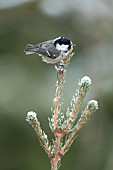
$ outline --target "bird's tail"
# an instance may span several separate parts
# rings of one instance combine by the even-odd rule
[[[32,54],[36,52],[36,49],[34,45],[28,44],[25,49],[24,51],[26,54],[27,55]]]

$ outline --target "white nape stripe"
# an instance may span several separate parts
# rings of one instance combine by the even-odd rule
[[[65,44],[59,45],[61,44],[56,44],[56,49],[60,51],[61,50],[62,51],[66,51],[68,49],[69,45],[63,45]]]
[[[55,41],[61,39],[61,37],[59,37],[53,40],[54,43]]]

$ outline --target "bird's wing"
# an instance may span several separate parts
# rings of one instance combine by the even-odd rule
[[[43,56],[46,56],[50,58],[54,58],[53,59],[58,57],[60,55],[60,51],[57,50],[54,45],[53,40],[49,40],[51,41],[47,41],[36,45],[34,45],[34,49],[35,53],[37,53]]]

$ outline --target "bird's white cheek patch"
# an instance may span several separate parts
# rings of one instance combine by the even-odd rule
[[[61,44],[63,45],[56,44],[56,49],[60,51],[60,50],[63,51],[67,50],[68,49],[68,45]]]

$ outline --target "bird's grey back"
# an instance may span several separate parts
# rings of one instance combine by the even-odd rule
[[[46,56],[51,58],[55,58],[59,56],[60,55],[60,51],[59,51],[55,48],[53,40],[48,40],[50,41],[45,41],[45,42],[34,45],[29,44],[27,45],[25,50],[26,54],[31,54],[36,53],[42,56]]]

